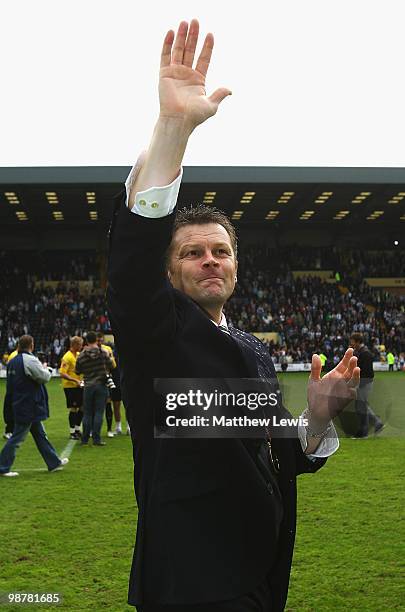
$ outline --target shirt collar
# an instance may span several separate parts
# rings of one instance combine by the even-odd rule
[[[220,326],[225,328],[228,329],[228,326],[226,318],[223,312],[222,313],[221,319],[219,324],[218,324],[214,321],[211,318],[212,323],[218,327]]]

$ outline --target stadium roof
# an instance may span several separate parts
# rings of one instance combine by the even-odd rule
[[[204,202],[224,210],[241,226],[283,225],[320,227],[324,225],[374,225],[394,227],[405,220],[405,168],[368,168],[248,167],[193,167],[185,167],[179,199],[180,205]],[[83,227],[95,224],[106,226],[109,222],[113,196],[119,192],[129,172],[129,167],[99,167],[6,167],[0,168],[0,225],[3,230],[24,225],[32,228],[48,226]]]

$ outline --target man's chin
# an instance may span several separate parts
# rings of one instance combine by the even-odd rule
[[[208,291],[201,292],[193,298],[198,304],[205,308],[212,306],[213,307],[222,306],[225,304],[229,297],[223,290],[219,291],[212,290]]]

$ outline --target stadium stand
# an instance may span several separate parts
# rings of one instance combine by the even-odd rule
[[[249,246],[239,254],[239,282],[235,293],[225,309],[228,320],[240,329],[261,334],[275,362],[285,353],[289,363],[310,361],[313,353],[322,351],[328,357],[328,365],[332,366],[345,351],[351,331],[362,331],[376,361],[384,361],[389,350],[393,352],[398,363],[405,358],[405,295],[393,293],[386,289],[372,287],[363,279],[373,277],[401,276],[405,267],[405,252],[385,251],[380,252],[299,247],[279,249]],[[89,329],[110,333],[110,328],[104,296],[103,277],[104,257],[92,251],[56,252],[2,252],[0,258],[3,273],[0,282],[2,299],[0,307],[0,355],[12,351],[19,336],[25,333],[31,333],[36,340],[36,351],[43,354],[50,366],[57,367],[70,335],[81,335]]]

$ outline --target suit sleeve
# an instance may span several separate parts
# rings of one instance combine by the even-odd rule
[[[319,470],[327,461],[327,457],[323,458],[319,458],[311,457],[305,454],[302,448],[300,440],[296,438],[292,440],[294,445],[294,449],[296,458],[296,474],[298,475],[304,473],[313,473]]]
[[[144,343],[168,342],[174,336],[176,329],[176,319],[172,288],[168,280],[165,267],[165,255],[171,240],[174,213],[160,218],[148,218],[131,212],[126,205],[126,191],[122,190],[117,199],[110,231],[110,239],[107,299],[109,314],[113,332],[121,348],[125,345]]]

